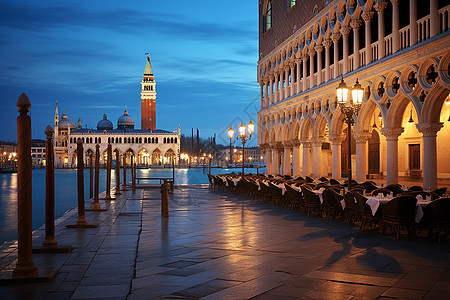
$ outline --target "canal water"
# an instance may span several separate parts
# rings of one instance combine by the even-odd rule
[[[0,173],[0,247],[4,242],[17,239],[17,173],[8,174]],[[61,217],[66,211],[77,206],[77,171],[73,169],[57,169],[55,172],[55,218]],[[33,221],[33,230],[38,228],[44,224],[45,220],[45,169],[34,169],[32,173]],[[206,167],[204,174],[202,168],[177,168],[175,171],[175,185],[208,184],[208,179],[206,174],[208,170]],[[165,169],[138,169],[136,177],[172,177],[172,169],[167,168]],[[100,183],[99,192],[104,192],[106,188],[106,170],[101,168],[99,179]],[[84,172],[85,200],[89,199],[89,171],[87,168]],[[234,172],[238,173],[242,169],[231,169],[211,168],[211,174],[221,174]],[[112,171],[111,187],[115,189],[115,171]],[[130,170],[127,168],[127,181],[130,182],[131,176]],[[246,172],[256,173],[256,169],[250,168],[246,168]],[[261,168],[259,172],[265,172],[265,168]],[[122,181],[123,170],[121,170],[121,179]]]

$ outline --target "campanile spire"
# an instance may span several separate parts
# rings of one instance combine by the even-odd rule
[[[156,81],[155,83],[152,67],[150,62],[149,53],[146,53],[147,57],[143,78],[141,82],[141,129],[148,129],[155,130],[156,128]]]

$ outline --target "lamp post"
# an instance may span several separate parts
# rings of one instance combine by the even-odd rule
[[[231,167],[232,164],[232,140],[234,133],[234,131],[230,124],[230,128],[228,130],[228,136],[230,140],[230,157],[229,161]]]
[[[239,134],[236,138],[237,141],[238,137],[242,142],[242,177],[244,176],[245,158],[245,145],[248,139],[249,141],[254,131],[254,125],[250,119],[250,121],[247,126],[248,135],[247,133],[246,135],[246,128],[244,124],[242,123],[239,128]],[[228,131],[229,132],[230,142],[230,155],[231,153],[231,140],[233,136],[230,137],[230,130],[234,133],[234,132],[231,127]]]
[[[337,89],[337,95],[338,101],[341,111],[344,115],[344,121],[348,126],[348,132],[347,136],[348,140],[348,189],[351,189],[352,174],[351,153],[351,127],[354,123],[353,119],[353,115],[357,116],[359,112],[362,103],[363,93],[364,91],[357,79],[355,84],[352,90],[352,99],[348,98],[348,88],[344,82],[343,77]]]

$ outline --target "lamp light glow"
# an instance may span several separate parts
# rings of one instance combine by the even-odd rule
[[[228,136],[231,140],[233,138],[234,132],[233,128],[230,126],[230,128],[228,130]]]
[[[250,119],[250,123],[249,121],[247,128],[248,126],[248,132],[251,134],[253,134],[254,130],[254,125],[252,121]]]
[[[356,82],[352,90],[352,94],[353,102],[358,105],[362,104],[363,94],[364,90],[358,80],[357,78],[356,81]]]
[[[239,128],[239,132],[241,136],[244,136],[245,134],[245,130],[246,128],[244,124],[242,123],[244,122],[242,122]]]
[[[346,104],[347,100],[348,92],[348,88],[344,82],[343,77],[342,77],[341,81],[338,87],[337,88],[337,93],[338,103],[341,104]]]

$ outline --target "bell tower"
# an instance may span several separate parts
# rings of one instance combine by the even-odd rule
[[[155,82],[149,56],[149,53],[146,53],[147,57],[146,65],[142,81],[141,82],[141,129],[146,129],[155,130],[156,128],[156,82]]]

